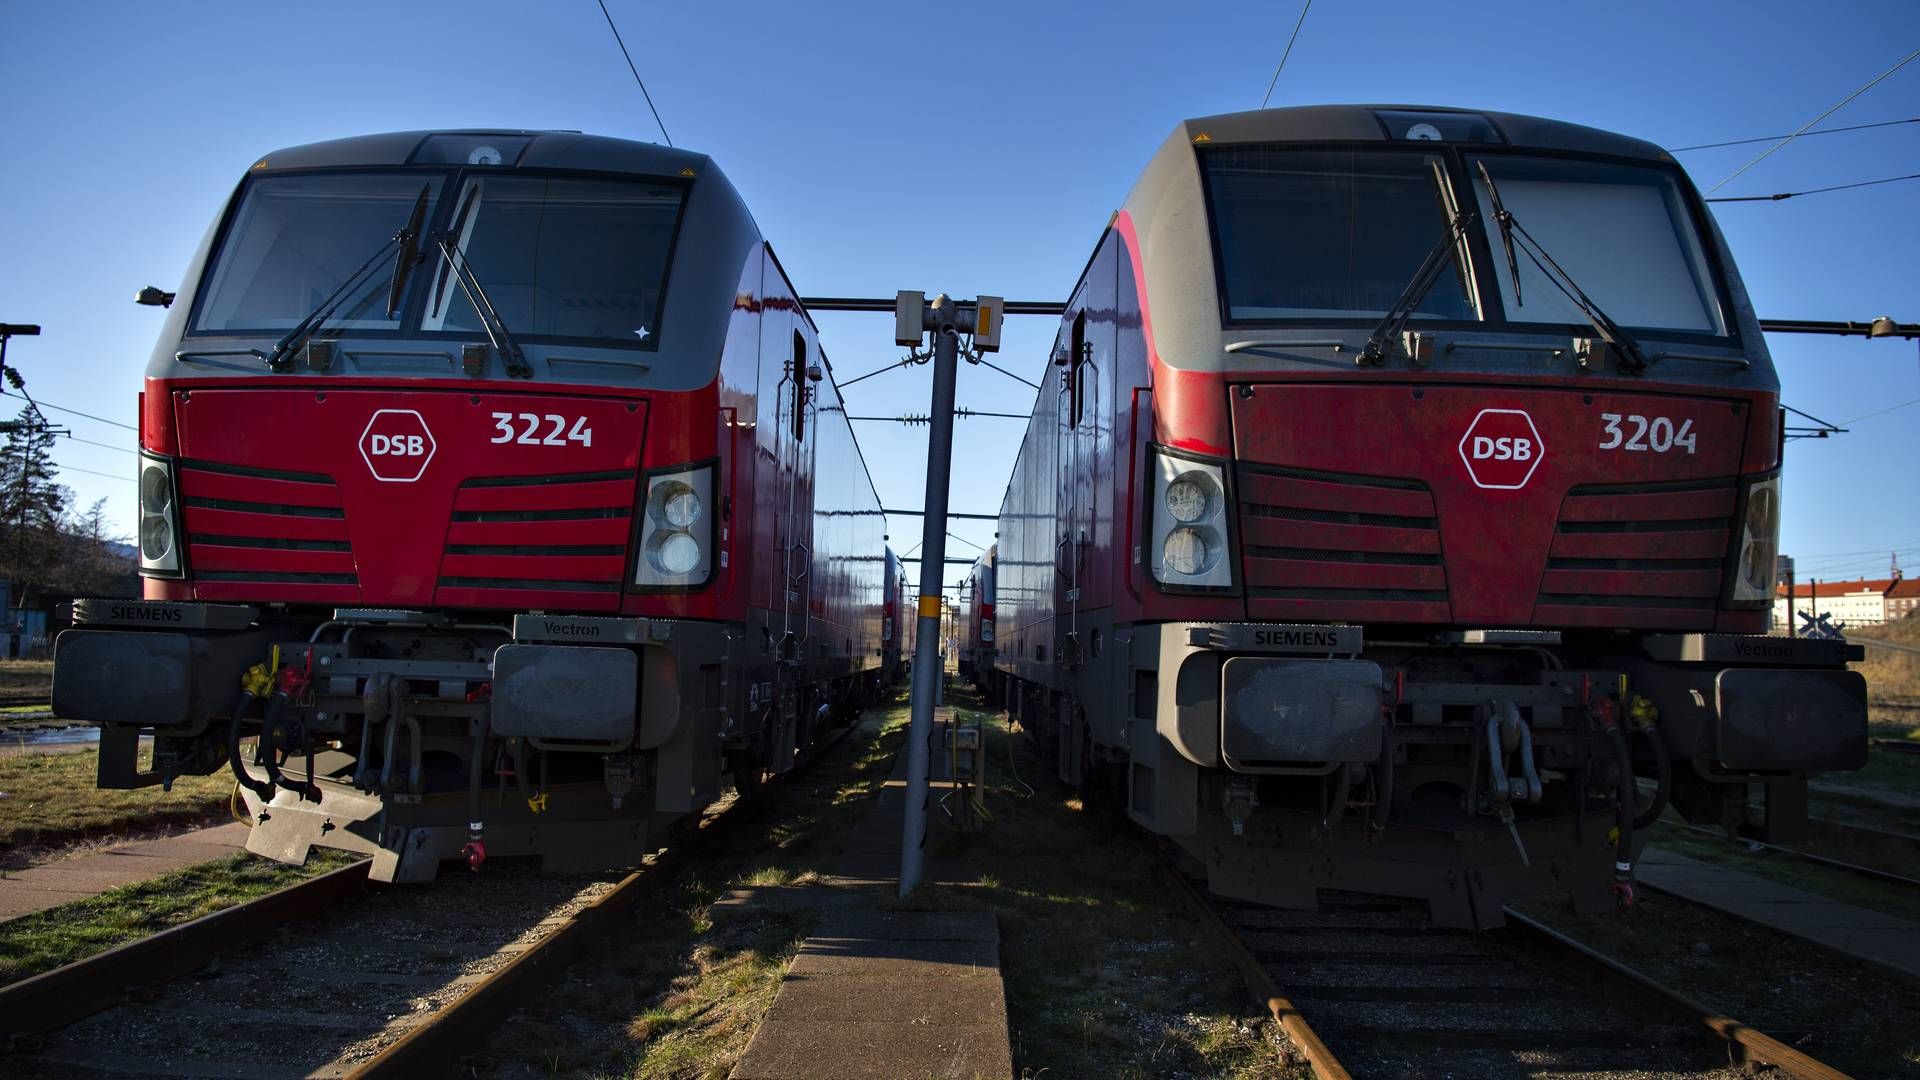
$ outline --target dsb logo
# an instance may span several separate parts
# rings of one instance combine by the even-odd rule
[[[1533,457],[1533,441],[1527,438],[1474,436],[1472,442],[1472,458],[1480,459],[1527,461]]]
[[[1490,408],[1480,410],[1463,434],[1458,447],[1459,454],[1473,483],[1482,489],[1515,490],[1525,486],[1546,454],[1546,447],[1529,414],[1523,410]]]
[[[420,435],[391,436],[373,432],[370,437],[369,451],[372,455],[418,456],[427,453],[425,437]]]
[[[416,481],[422,476],[438,446],[419,411],[407,409],[380,409],[372,415],[359,441],[359,449],[373,476],[380,481],[406,483]]]

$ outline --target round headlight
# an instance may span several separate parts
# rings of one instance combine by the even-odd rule
[[[668,523],[677,528],[686,528],[692,525],[700,516],[703,507],[699,497],[690,487],[680,486],[678,490],[668,495],[662,504],[663,515]]]
[[[675,533],[663,538],[653,555],[656,567],[664,574],[675,576],[690,574],[698,567],[701,560],[701,549],[699,543],[688,533]]]
[[[1182,575],[1195,576],[1203,573],[1211,564],[1212,548],[1206,535],[1198,530],[1190,528],[1180,528],[1174,530],[1166,539],[1163,549],[1163,563],[1166,568]]]
[[[140,529],[142,557],[149,562],[158,562],[165,559],[171,553],[172,533],[170,522],[163,517],[147,516],[142,519]]]
[[[140,496],[142,508],[149,513],[160,514],[165,513],[171,502],[172,493],[168,475],[163,468],[153,465],[146,465],[141,469],[140,488]]]
[[[1176,521],[1183,523],[1194,523],[1208,516],[1210,500],[1210,484],[1201,474],[1189,473],[1174,480],[1165,491],[1165,503],[1168,511]]]

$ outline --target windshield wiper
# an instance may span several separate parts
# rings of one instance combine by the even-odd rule
[[[1586,318],[1598,337],[1618,354],[1620,371],[1637,376],[1645,371],[1650,362],[1638,342],[1603,311],[1501,203],[1497,187],[1483,161],[1478,167],[1489,196],[1507,253],[1516,306],[1523,306],[1520,296],[1519,275],[1513,252],[1515,235],[1519,240],[1519,248],[1541,272]]]
[[[425,212],[430,188],[425,185],[415,204],[406,226],[395,238],[400,246],[388,295],[386,318],[393,319],[398,309],[407,279],[422,257],[418,242],[424,223]]]
[[[1460,241],[1477,216],[1472,210],[1452,216],[1447,230],[1430,250],[1401,294],[1369,337],[1357,359],[1357,363],[1370,365],[1384,362],[1387,343],[1398,339],[1411,317],[1435,285]]]
[[[463,255],[454,247],[452,235],[448,233],[435,234],[434,240],[450,272],[462,288],[480,319],[494,349],[500,353],[509,376],[533,378],[534,372]]]
[[[418,232],[430,190],[430,186],[424,186],[405,227],[386,241],[330,294],[281,338],[264,358],[268,367],[277,372],[291,370],[292,362],[288,357],[332,318],[345,298],[367,281],[369,272],[392,246],[400,245],[402,260],[395,268],[396,281],[389,300],[389,318],[395,305],[393,297],[399,292],[406,254]],[[414,260],[419,258],[415,248]]]

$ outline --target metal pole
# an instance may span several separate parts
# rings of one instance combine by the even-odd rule
[[[917,622],[916,651],[912,675],[911,716],[908,734],[908,782],[903,826],[899,896],[906,897],[921,883],[926,835],[933,712],[942,672],[940,653],[942,629],[944,565],[957,361],[958,314],[954,303],[942,294],[927,305],[926,317],[934,336],[934,365]]]

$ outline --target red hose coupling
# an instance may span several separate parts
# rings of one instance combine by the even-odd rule
[[[301,669],[289,667],[281,669],[279,675],[280,691],[296,699],[307,686],[309,681],[308,673]]]
[[[470,871],[477,872],[485,861],[487,856],[483,840],[476,835],[461,850],[469,865]]]
[[[1629,911],[1634,905],[1634,892],[1632,883],[1628,881],[1615,881],[1611,886],[1611,891],[1614,895],[1617,909],[1621,911]]]
[[[1603,696],[1594,700],[1589,707],[1591,716],[1604,728],[1609,730],[1617,727],[1618,702],[1610,696]]]

